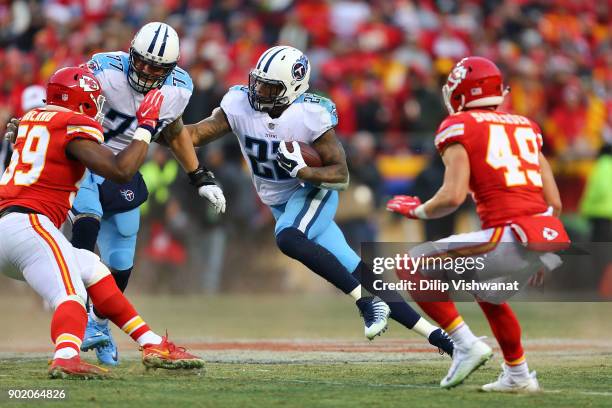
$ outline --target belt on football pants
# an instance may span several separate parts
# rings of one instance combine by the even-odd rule
[[[37,213],[37,212],[29,208],[21,206],[9,206],[0,211],[0,218],[4,217],[6,215],[13,213],[19,213],[28,214]]]

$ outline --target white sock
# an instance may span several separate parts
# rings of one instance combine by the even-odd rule
[[[92,319],[99,325],[108,325],[108,319],[98,317],[93,310],[93,306],[90,310],[89,314]]]
[[[435,326],[430,323],[425,319],[421,317],[412,329],[413,330],[419,334],[426,338],[430,338],[429,337],[433,331],[434,331],[439,328]]]
[[[63,347],[63,348],[56,350],[54,354],[53,359],[69,359],[78,355],[78,353],[74,348],[68,347]]]
[[[460,347],[465,348],[469,348],[478,339],[473,333],[469,327],[464,321],[457,328],[452,331],[449,335],[455,344]]]
[[[137,341],[140,346],[143,346],[147,344],[160,344],[162,341],[162,337],[153,332],[153,331],[150,330],[138,337]]]
[[[361,285],[359,285],[348,294],[356,300],[354,301],[356,301],[362,298],[362,289]]]
[[[513,377],[524,378],[528,378],[529,376],[529,371],[528,366],[526,361],[525,361],[520,364],[516,365],[510,365],[506,364],[508,371],[511,375]]]

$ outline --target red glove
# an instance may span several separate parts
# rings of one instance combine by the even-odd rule
[[[405,196],[396,196],[388,201],[386,208],[390,211],[401,214],[409,218],[416,219],[420,219],[415,213],[415,209],[421,205],[421,201],[418,197],[414,196]]]
[[[153,134],[155,130],[159,118],[160,110],[164,97],[162,93],[159,89],[153,89],[146,94],[136,114],[139,128],[140,126],[148,130]]]

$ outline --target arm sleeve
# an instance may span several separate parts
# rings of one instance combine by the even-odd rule
[[[452,120],[446,119],[440,126],[436,134],[434,141],[436,148],[441,155],[445,148],[454,143],[461,143],[466,149],[465,124],[462,120]]]

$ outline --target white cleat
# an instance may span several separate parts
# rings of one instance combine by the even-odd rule
[[[380,335],[387,330],[388,320],[390,313],[390,309],[388,305],[378,297],[368,297],[359,299],[356,303],[364,320],[364,332],[366,337],[371,340],[378,335]]]
[[[537,380],[535,371],[531,372],[528,377],[524,378],[515,377],[511,375],[505,364],[502,364],[502,372],[499,376],[497,381],[482,386],[480,390],[487,392],[497,392],[520,393],[532,393],[541,391],[538,380]]]
[[[479,338],[472,344],[470,348],[465,348],[459,347],[455,342],[455,347],[453,352],[452,363],[446,377],[442,379],[440,384],[441,388],[449,389],[459,385],[473,372],[486,363],[493,355],[492,349],[483,341]]]

